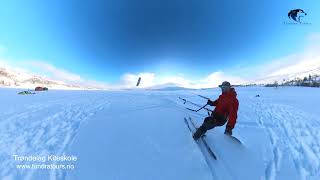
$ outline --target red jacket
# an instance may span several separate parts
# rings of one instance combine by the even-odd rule
[[[220,95],[218,99],[214,101],[213,101],[212,105],[216,106],[214,113],[216,113],[223,116],[228,119],[228,120],[227,126],[231,126],[229,127],[234,128],[236,122],[239,103],[236,97],[237,95],[237,94],[234,88],[231,88],[231,90]]]

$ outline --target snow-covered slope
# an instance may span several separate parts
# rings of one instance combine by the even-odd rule
[[[318,107],[320,100],[320,91],[316,88],[298,88],[292,87],[280,88],[248,87],[237,89],[240,105],[237,124],[233,134],[243,142],[243,146],[237,144],[223,134],[224,127],[216,128],[207,133],[208,143],[218,157],[216,161],[201,152],[197,144],[192,140],[191,135],[183,121],[183,117],[192,117],[199,126],[207,112],[192,113],[184,107],[196,108],[191,105],[180,101],[177,97],[182,97],[199,104],[203,104],[207,101],[194,94],[200,94],[215,99],[219,94],[218,89],[202,90],[152,91],[141,90],[133,91],[67,91],[55,90],[34,95],[19,96],[16,89],[0,89],[0,110],[0,175],[0,179],[122,179],[126,180],[157,179],[182,179],[186,180],[207,179],[320,179],[320,130],[320,124]],[[59,156],[63,154],[69,156],[77,156],[77,161],[59,162],[54,162],[56,164],[74,165],[74,169],[63,169],[49,170],[16,166],[21,165],[42,164],[47,165],[53,162],[25,161],[14,160],[13,155],[42,157],[48,155],[55,155]]]
[[[309,77],[309,75],[320,75],[320,66],[316,67],[313,68],[315,69],[310,70],[300,70],[302,71],[292,73],[272,74],[265,77],[261,78],[251,81],[250,82],[250,83],[263,84],[274,83],[275,81],[282,82],[284,81],[282,80],[288,81],[293,80],[297,78],[303,79],[305,77]]]

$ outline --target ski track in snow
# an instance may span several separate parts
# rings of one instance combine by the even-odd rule
[[[6,112],[0,115],[2,118],[0,122],[2,129],[0,132],[0,136],[3,140],[0,144],[0,159],[2,163],[0,165],[0,176],[4,179],[32,179],[34,171],[30,170],[22,171],[15,168],[16,164],[13,160],[13,155],[61,155],[65,153],[69,144],[71,144],[80,126],[98,111],[103,109],[108,105],[108,101],[102,96],[96,96],[92,97],[80,96],[75,97],[71,95],[71,99],[67,97],[59,99],[43,102],[36,102],[26,106],[25,109],[19,109],[19,112]],[[58,171],[50,171],[49,179],[64,179],[64,172],[56,170]]]
[[[277,179],[277,175],[281,170],[281,162],[285,152],[289,155],[293,161],[294,166],[299,173],[301,179],[309,180],[312,179],[317,180],[320,176],[320,142],[316,140],[320,137],[320,133],[316,129],[320,128],[319,122],[313,117],[303,112],[296,108],[287,105],[279,104],[274,104],[268,103],[263,100],[259,100],[256,104],[252,104],[251,108],[255,110],[257,118],[257,122],[261,128],[264,128],[270,140],[272,151],[272,159],[265,159],[267,165],[265,171],[265,175],[264,179],[273,180]]]
[[[212,178],[214,179],[218,179],[216,170],[215,169],[214,163],[213,162],[218,160],[213,159],[213,158],[209,153],[206,147],[205,146],[204,142],[201,142],[203,141],[199,139],[199,141],[197,142],[194,141],[194,143],[196,143],[199,149],[202,153],[203,157],[205,160],[211,172]],[[189,124],[189,126],[192,130],[192,132],[193,134],[196,130],[192,124],[191,120],[187,120]],[[209,146],[213,152],[214,153],[215,153],[211,146],[209,144]]]
[[[206,115],[204,111],[197,113],[191,112],[185,109],[185,105],[179,105],[178,97],[184,94],[182,93],[142,92],[144,98],[141,98],[140,93],[122,92],[112,94],[112,96],[101,93],[87,95],[85,94],[73,94],[69,96],[60,97],[46,101],[36,101],[26,105],[22,108],[10,109],[0,112],[0,125],[1,129],[0,134],[1,139],[0,146],[0,159],[2,163],[0,165],[0,177],[3,179],[39,179],[34,177],[36,173],[30,170],[24,171],[15,169],[16,164],[13,160],[12,155],[46,155],[50,154],[57,155],[67,154],[68,148],[75,138],[80,127],[99,111],[107,108],[104,114],[106,116],[125,116],[121,107],[115,104],[126,105],[125,112],[131,112],[148,110],[159,108],[170,108],[188,115],[196,116],[201,119]],[[252,128],[258,128],[265,133],[270,145],[266,145],[266,147],[262,152],[264,160],[265,166],[264,174],[261,175],[261,179],[272,180],[284,178],[281,174],[281,171],[286,168],[284,164],[290,162],[299,176],[298,179],[309,180],[315,180],[320,178],[320,142],[317,137],[320,137],[320,123],[315,116],[300,110],[296,107],[272,102],[262,98],[251,98],[247,96],[243,96],[239,99],[241,104],[238,115],[239,118],[237,126],[245,130]],[[205,149],[201,147],[201,150],[213,179],[237,179],[237,174],[232,171],[232,167],[224,160],[223,154],[217,153],[217,161],[213,160]],[[51,171],[45,177],[52,179],[65,179],[66,175],[66,171]],[[146,136],[146,143],[151,145],[159,154],[164,149],[150,137]],[[218,143],[215,138],[209,145],[216,154],[215,143]],[[198,146],[193,146],[195,151],[199,150]],[[253,139],[256,137],[245,137],[248,139]],[[201,98],[197,98],[203,101],[197,103],[205,103]],[[180,118],[176,121],[182,121]]]
[[[320,131],[316,130],[320,128],[320,124],[316,117],[299,109],[296,107],[283,104],[278,104],[267,101],[262,98],[252,98],[247,96],[240,99],[241,105],[239,112],[239,118],[237,126],[247,128],[255,128],[259,127],[261,130],[265,131],[266,135],[270,141],[270,153],[266,148],[264,152],[265,172],[261,177],[263,179],[272,180],[287,178],[279,175],[284,168],[283,161],[291,161],[292,164],[299,177],[296,177],[303,180],[318,180],[320,176],[320,141],[318,141],[318,137],[320,137]],[[218,165],[220,169],[225,170],[229,169],[224,162],[216,161],[218,162],[212,166],[211,162],[207,162],[209,167],[214,175]],[[236,179],[236,175],[232,175],[232,171],[228,171],[230,176],[224,178],[231,179]],[[200,117],[203,112],[201,114],[197,113],[191,113]],[[221,159],[218,153],[218,159]],[[257,121],[251,121],[255,119]]]

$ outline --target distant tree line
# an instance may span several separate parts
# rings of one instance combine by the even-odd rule
[[[280,83],[277,81],[271,84],[266,84],[265,87],[270,87],[287,86],[296,86],[313,87],[320,87],[320,76],[318,75],[309,75],[308,77],[300,78],[296,78],[292,80],[288,80],[282,79],[284,80]]]

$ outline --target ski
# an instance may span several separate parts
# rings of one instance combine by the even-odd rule
[[[225,135],[229,137],[234,141],[242,145],[242,142],[237,138],[231,135]]]
[[[237,138],[231,135],[225,135],[227,136],[233,140],[234,141],[241,145],[242,145],[242,142]],[[195,123],[193,121],[189,116],[190,121],[195,129],[196,129]],[[205,140],[204,144],[207,144]],[[204,134],[204,137],[202,136],[203,139],[205,136]]]
[[[201,140],[205,146],[211,156],[216,160],[217,160],[217,158],[215,154],[214,154],[212,150],[208,144],[205,139],[206,136],[204,135],[200,137]],[[194,129],[198,129],[197,128],[195,124],[191,118],[190,116],[189,119],[189,120],[194,128]]]
[[[203,135],[200,139],[203,143],[205,147],[213,159],[214,158],[216,161],[217,159],[216,155],[215,155],[210,147],[207,143],[204,138],[204,137]],[[191,133],[191,134],[195,133],[191,130],[193,129],[191,128],[189,123],[188,124],[188,119],[186,118],[184,118],[184,121]],[[196,128],[193,123],[191,119],[189,117],[189,122],[190,122],[196,131]],[[198,143],[197,140],[196,142]]]

